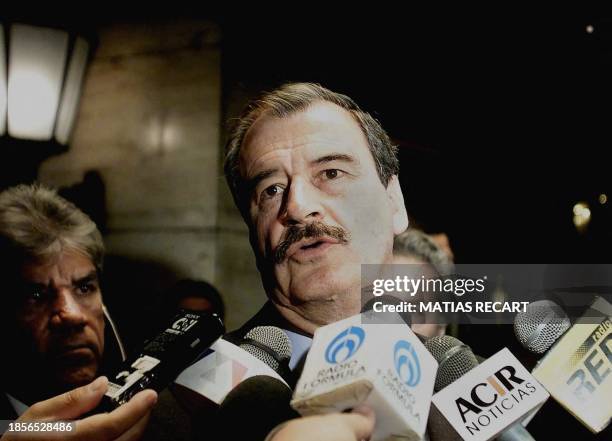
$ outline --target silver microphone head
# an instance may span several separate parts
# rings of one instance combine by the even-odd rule
[[[540,300],[532,303],[528,305],[525,311],[517,314],[514,321],[514,332],[521,345],[530,351],[537,354],[544,354],[566,330],[570,328],[571,323],[568,317],[559,305],[549,300]]]
[[[291,359],[292,350],[292,346],[287,334],[279,328],[272,326],[260,326],[252,329],[245,335],[244,341],[238,346],[265,363],[274,370],[278,371],[280,361]]]
[[[461,377],[478,365],[478,361],[475,356],[470,347],[452,336],[444,335],[430,338],[425,342],[425,346],[434,357],[439,365],[438,371],[435,382],[434,389],[437,392]]]

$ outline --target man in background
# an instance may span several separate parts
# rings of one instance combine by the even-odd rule
[[[394,243],[394,264],[403,265],[412,265],[412,269],[422,272],[426,277],[443,277],[452,274],[454,265],[448,253],[440,247],[430,236],[419,230],[411,228],[395,237]],[[435,315],[427,317],[422,317],[418,322],[414,318],[411,328],[417,333],[425,337],[431,337],[445,334],[446,326],[442,323],[437,323]],[[417,301],[422,300],[418,296],[412,300]]]
[[[3,392],[0,396],[0,411],[4,420],[33,421],[75,420],[96,408],[107,388],[108,382],[105,377],[98,377],[104,352],[104,315],[100,282],[104,250],[102,238],[96,226],[83,212],[51,190],[38,186],[19,186],[0,192],[0,272],[4,283],[1,309],[2,343],[5,353],[1,366]],[[147,424],[151,410],[157,400],[157,393],[147,389],[134,396],[130,402],[110,413],[90,416],[77,421],[76,430],[68,434],[56,434],[63,439],[87,440],[140,439]],[[16,436],[22,441],[31,435],[6,433],[0,438],[7,441]],[[50,434],[32,433],[32,439],[44,438]]]

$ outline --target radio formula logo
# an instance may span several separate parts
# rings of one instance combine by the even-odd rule
[[[330,342],[325,351],[325,360],[331,364],[339,364],[344,362],[353,356],[360,348],[365,338],[365,332],[361,327],[355,326],[351,326],[340,333]]]
[[[395,344],[394,351],[394,364],[397,374],[404,384],[413,387],[419,383],[421,376],[421,372],[419,360],[414,347],[408,342],[404,340],[400,340]]]

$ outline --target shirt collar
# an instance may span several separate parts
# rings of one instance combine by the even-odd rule
[[[283,329],[286,334],[290,340],[292,345],[292,352],[291,357],[289,363],[289,367],[292,371],[310,348],[312,343],[312,338],[289,330]]]

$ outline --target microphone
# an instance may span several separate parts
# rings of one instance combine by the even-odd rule
[[[181,403],[193,414],[201,414],[219,406],[229,392],[242,382],[253,376],[265,375],[287,384],[275,369],[281,369],[290,357],[292,349],[290,340],[280,328],[268,326],[253,328],[241,343],[237,346],[223,339],[219,339],[202,355],[198,361],[187,368],[176,378],[174,390],[175,394]]]
[[[96,411],[109,411],[127,402],[136,393],[146,388],[151,388],[159,392],[168,386],[176,376],[198,356],[204,349],[208,347],[224,333],[224,325],[216,314],[184,310],[180,310],[166,329],[150,340],[146,342],[137,356],[129,359],[122,364],[115,375],[109,375],[109,387]]]
[[[295,380],[289,367],[289,363],[292,353],[292,346],[287,334],[279,328],[271,326],[260,326],[254,328],[247,333],[238,346],[269,366],[291,385],[295,386]]]
[[[437,367],[437,363],[420,340],[410,329],[397,313],[391,313],[382,316],[370,311],[318,328],[315,332],[311,348],[307,355],[302,374],[298,382],[290,405],[303,416],[344,411],[365,403],[376,412],[376,424],[371,440],[376,441],[392,437],[414,439],[420,439],[425,432]]]
[[[600,433],[609,425],[612,417],[612,337],[612,305],[600,297],[596,297],[590,306],[589,312],[595,311],[597,315],[586,314],[579,318],[573,326],[562,308],[552,301],[544,300],[531,303],[526,309],[515,317],[514,328],[516,337],[525,348],[536,354],[544,354],[531,373],[544,385],[556,401],[593,433]]]
[[[517,338],[523,347],[531,352],[539,355],[543,354],[572,326],[569,318],[560,306],[554,302],[549,300],[542,300],[530,303],[524,311],[517,314],[514,321],[514,331]]]
[[[292,391],[285,383],[273,377],[262,375],[257,375],[245,380],[227,394],[220,406],[217,416],[219,432],[225,439],[248,440],[263,440],[277,425],[300,416],[290,406]]]
[[[196,432],[201,439],[217,438],[262,440],[277,425],[298,415],[289,405],[292,391],[279,373],[288,362],[292,352],[291,342],[285,332],[278,328],[270,326],[255,327],[246,334],[238,346],[222,339],[216,342],[199,361],[181,373],[175,383],[175,395],[194,418]]]
[[[539,384],[509,351],[506,347],[480,364],[470,348],[459,340],[450,336],[431,337],[425,344],[439,364],[435,387],[436,394],[432,398],[432,412],[443,414],[451,427],[441,425],[434,427],[435,431],[443,433],[450,432],[450,438],[457,439],[483,441],[496,437],[505,441],[534,440],[519,421],[539,408],[549,396],[544,387]]]

